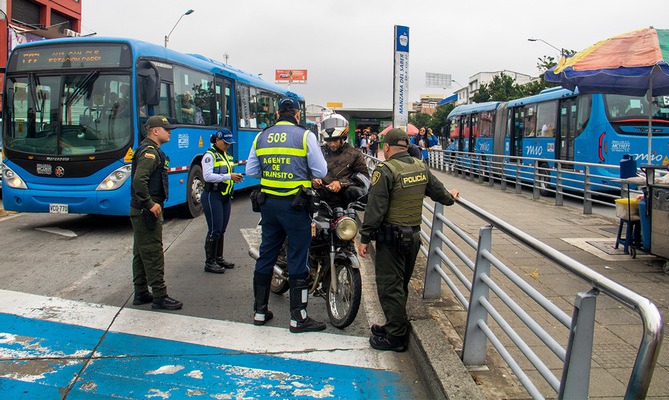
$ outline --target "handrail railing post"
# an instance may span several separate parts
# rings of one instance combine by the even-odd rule
[[[545,178],[542,176],[542,173],[539,168],[539,160],[535,160],[533,166],[533,199],[537,200],[538,199],[540,198],[540,181]]]
[[[585,168],[584,183],[584,194],[583,213],[588,215],[592,214],[592,196],[590,178],[590,166],[586,164]]]
[[[441,264],[441,259],[437,254],[436,250],[441,247],[441,241],[436,232],[443,232],[443,222],[437,217],[443,214],[444,208],[443,204],[435,202],[431,233],[429,243],[423,294],[423,299],[433,299],[441,297],[441,285],[442,279],[437,269]]]
[[[490,262],[487,258],[483,257],[483,252],[490,252],[492,248],[492,226],[488,225],[479,229],[479,239],[473,276],[463,344],[462,359],[465,366],[480,365],[485,365],[487,337],[483,331],[479,326],[479,322],[487,323],[488,312],[478,299],[483,298],[489,300],[489,288],[485,282],[480,277],[484,275],[490,276]]]
[[[558,206],[563,206],[564,202],[563,187],[562,164],[561,162],[556,162],[556,183],[555,204]]]
[[[575,301],[572,321],[558,397],[558,399],[584,399],[588,398],[591,367],[591,357],[593,346],[594,329],[596,305],[596,299],[599,292],[596,288],[586,293],[578,293]]]
[[[518,194],[522,193],[521,178],[521,166],[522,162],[518,157],[516,160],[515,181],[515,193]]]

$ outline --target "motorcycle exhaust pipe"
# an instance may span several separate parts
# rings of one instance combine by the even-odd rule
[[[287,280],[288,278],[287,273],[277,265],[274,265],[273,270],[275,277],[280,279]],[[259,252],[257,248],[251,247],[248,252],[249,256],[256,260],[259,258]]]

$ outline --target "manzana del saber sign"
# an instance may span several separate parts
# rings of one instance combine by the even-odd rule
[[[409,71],[409,27],[395,25],[394,30],[394,78],[393,91],[394,95],[393,102],[393,126],[405,129],[408,123]]]

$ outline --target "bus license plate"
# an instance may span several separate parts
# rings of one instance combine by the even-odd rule
[[[50,213],[61,214],[68,214],[69,210],[69,208],[68,204],[50,204],[49,207],[49,211]]]

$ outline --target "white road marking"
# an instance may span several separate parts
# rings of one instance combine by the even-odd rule
[[[44,228],[34,228],[37,230],[45,232],[63,236],[71,238],[72,237],[77,237],[78,235],[72,231],[70,230],[63,229],[56,227],[46,227]]]
[[[387,368],[396,364],[393,360],[394,353],[388,352],[379,352],[370,348],[367,337],[358,337],[325,333],[292,334],[285,328],[258,326],[228,321],[209,319],[151,311],[115,307],[10,291],[0,290],[0,312],[29,318],[104,330],[108,328],[113,332],[144,336],[251,353],[273,355],[286,358],[357,367],[397,371],[401,368]]]

